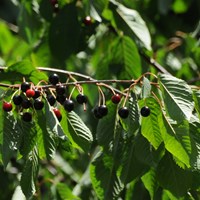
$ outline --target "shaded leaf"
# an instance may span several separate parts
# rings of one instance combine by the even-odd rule
[[[2,152],[2,156],[3,162],[5,169],[11,157],[15,156],[16,153],[20,145],[21,141],[21,133],[18,131],[17,126],[18,126],[17,122],[12,113],[6,113],[5,111],[4,115],[3,124],[3,137]]]
[[[115,127],[116,123],[116,112],[117,106],[110,101],[107,103],[108,113],[108,114],[101,119],[99,121],[97,126],[97,130],[96,135],[98,144],[103,147],[108,148],[111,142],[114,138]]]
[[[116,2],[117,1],[112,0],[110,2],[113,8],[112,10],[114,14],[115,23],[116,23],[118,28],[120,28],[123,32],[131,37],[131,38],[136,39],[137,39],[140,44],[149,50],[151,50],[151,39],[150,34],[145,22],[144,21],[136,10],[130,9],[126,7],[121,4]]]
[[[37,149],[36,150],[35,146],[29,154],[27,158],[23,169],[21,178],[20,183],[21,188],[23,192],[26,197],[26,198],[30,198],[36,191],[36,187],[35,183],[37,178],[39,167],[39,163]]]
[[[180,122],[181,121],[185,119],[190,120],[191,115],[194,108],[194,104],[192,96],[192,90],[186,82],[182,80],[169,75],[163,74],[159,76],[159,82],[162,92],[164,102],[168,113],[171,118]]]
[[[191,187],[192,179],[191,173],[189,171],[181,169],[178,165],[175,164],[173,159],[168,153],[161,161],[158,166],[157,169],[157,178],[159,182],[163,188],[168,190],[177,197],[179,197],[184,196],[187,192],[188,188],[190,188]]]
[[[97,154],[90,166],[90,175],[92,182],[92,184],[99,199],[104,200],[106,200],[115,199],[123,189],[123,185],[120,180],[118,176],[117,177],[117,172],[113,160],[112,156],[107,154],[102,153],[98,153],[100,154]]]

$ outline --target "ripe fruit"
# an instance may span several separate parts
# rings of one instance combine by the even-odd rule
[[[62,85],[60,85],[56,87],[56,91],[57,95],[61,95],[65,94],[65,87]]]
[[[40,99],[35,99],[34,104],[34,108],[37,110],[41,110],[44,106],[44,102]]]
[[[99,106],[95,107],[93,111],[94,115],[97,119],[101,119],[103,117],[98,111],[98,107]]]
[[[53,6],[54,6],[59,2],[56,0],[50,0],[50,1],[52,5]]]
[[[111,99],[114,104],[118,104],[120,102],[121,98],[119,94],[114,94],[111,98]]]
[[[50,105],[53,106],[55,104],[56,100],[54,96],[50,94],[47,96],[47,99]]]
[[[150,108],[146,106],[145,106],[141,108],[141,112],[140,112],[143,117],[148,117],[150,114]]]
[[[25,112],[24,114],[23,112],[22,119],[23,121],[27,122],[31,122],[32,120],[32,114],[29,112]]]
[[[84,20],[84,24],[87,26],[91,25],[92,24],[92,20],[90,16],[86,16]]]
[[[31,105],[31,101],[27,99],[23,99],[22,104],[21,102],[22,107],[26,109],[30,108],[32,104]]]
[[[35,91],[33,89],[30,89],[26,90],[26,96],[30,98],[34,96],[35,95]]]
[[[71,112],[74,108],[74,102],[72,100],[68,99],[66,99],[63,105],[66,111],[67,110],[69,112]]]
[[[106,105],[101,105],[98,107],[98,111],[101,116],[106,116],[108,112],[108,109]]]
[[[28,82],[23,82],[21,85],[21,89],[24,93],[25,92],[29,89],[30,89],[30,83]]]
[[[129,111],[127,107],[123,107],[119,109],[118,112],[119,116],[122,118],[127,118],[129,114]]]
[[[13,97],[13,101],[15,105],[20,105],[21,104],[23,100],[21,96],[20,95],[16,95]]]
[[[3,102],[3,110],[7,112],[11,111],[12,109],[12,104],[9,102]]]
[[[59,110],[56,108],[54,108],[53,111],[56,116],[59,122],[60,120],[61,122],[62,116],[62,115],[60,111],[61,110]]]
[[[87,103],[87,97],[83,94],[78,94],[76,98],[77,102],[80,104]]]
[[[56,100],[61,104],[63,104],[66,99],[67,95],[66,97],[66,94],[62,95],[58,95],[56,96]]]
[[[56,85],[59,81],[59,77],[55,72],[53,75],[52,73],[49,77],[49,81],[52,85]]]
[[[35,99],[39,97],[40,97],[41,93],[41,91],[37,89],[33,90],[35,91],[35,95],[32,97]]]
[[[108,107],[107,109],[106,105],[102,105],[95,107],[93,112],[95,117],[99,119],[103,117],[104,116],[106,116],[108,112]]]

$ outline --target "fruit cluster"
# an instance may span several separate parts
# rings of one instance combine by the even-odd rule
[[[27,122],[30,122],[32,119],[32,114],[30,111],[31,109],[36,110],[42,110],[44,106],[44,96],[45,96],[50,105],[54,107],[52,109],[59,122],[62,118],[62,115],[60,111],[57,107],[57,104],[62,105],[67,112],[74,110],[75,105],[74,101],[70,98],[71,96],[67,98],[66,92],[68,88],[60,83],[60,79],[58,74],[54,73],[49,76],[49,82],[51,85],[48,90],[43,90],[42,87],[37,86],[37,87],[30,83],[25,81],[19,86],[18,94],[15,92],[12,98],[12,101],[22,115],[22,119]],[[101,105],[96,106],[93,110],[94,116],[98,119],[100,119],[108,114],[108,109],[104,101]],[[83,94],[82,88],[76,97],[76,102],[85,106],[87,104],[88,100],[87,96]],[[121,106],[118,111],[118,115],[122,118],[126,119],[129,115],[129,111],[126,106]],[[114,104],[118,104],[121,100],[121,95],[114,92],[113,93],[111,100]],[[3,101],[3,111],[9,112],[12,110],[13,106],[11,102],[7,102]],[[146,106],[142,107],[140,112],[143,117],[148,117],[150,114],[150,109]],[[23,110],[28,108],[25,112]],[[125,101],[124,104],[125,105]]]

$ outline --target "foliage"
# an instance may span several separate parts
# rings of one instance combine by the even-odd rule
[[[199,199],[200,180],[200,89],[199,84],[200,48],[199,43],[200,29],[199,2],[182,0],[169,1],[153,0],[138,1],[122,0],[101,0],[97,1],[77,0],[61,0],[57,1],[43,0],[28,0],[8,1],[3,0],[0,4],[0,103],[2,110],[0,114],[0,144],[1,148],[0,159],[0,173],[2,180],[0,184],[1,199],[53,199],[57,200],[72,199],[141,199],[162,200],[169,199]],[[25,109],[14,104],[12,99],[14,95],[19,94],[26,99],[26,93],[20,91],[20,84],[25,80],[31,83],[31,87],[41,90],[40,98],[44,103],[44,107],[40,111],[32,107]],[[66,89],[65,98],[74,100],[74,110],[69,112],[57,96],[57,102],[52,106],[47,99],[49,94],[56,96],[56,86],[49,84],[48,76],[54,73],[59,74],[60,78],[58,85],[63,85]],[[96,106],[106,104],[109,113],[96,119],[93,115]],[[76,103],[76,96],[79,92],[87,96],[87,103],[82,105]],[[129,114],[127,118],[120,117],[118,110],[123,107],[128,107]],[[121,95],[121,100],[119,104],[114,104],[111,100],[111,96],[117,93]],[[4,112],[3,107],[5,101],[12,103],[12,111]],[[30,112],[32,116],[31,123],[23,120],[23,112]],[[150,115],[145,117],[140,109],[147,105],[150,110]],[[59,109],[62,119],[57,116],[54,111],[55,107]],[[34,99],[30,98],[32,104]]]

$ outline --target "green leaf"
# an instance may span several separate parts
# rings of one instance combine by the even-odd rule
[[[177,197],[180,197],[185,195],[191,186],[192,182],[192,177],[190,172],[186,170],[181,169],[178,165],[175,164],[173,159],[168,153],[161,161],[158,166],[157,169],[157,178],[159,182],[163,188],[168,190]]]
[[[7,165],[11,158],[16,154],[21,142],[21,136],[22,136],[20,132],[17,128],[18,125],[12,113],[4,113],[3,126],[3,137],[2,152],[2,156],[4,167],[6,168]]]
[[[18,124],[19,126],[19,131],[22,133],[20,133],[22,136],[22,140],[21,144],[20,149],[19,148],[21,154],[25,157],[26,157],[33,148],[36,142],[37,138],[37,130],[36,125],[34,121],[30,122],[25,122],[22,120],[20,120]]]
[[[110,48],[110,52],[112,52],[111,64],[111,68],[114,64],[115,68],[115,72],[120,79],[129,79],[138,78],[141,74],[142,73],[141,62],[137,47],[134,42],[130,37],[126,36],[122,36],[117,38],[116,39],[112,44]]]
[[[159,126],[159,119],[161,118],[162,114],[161,109],[159,105],[155,99],[153,98],[149,98],[145,100],[146,104],[150,109],[151,112],[149,116],[147,117],[142,117],[142,121],[141,130],[143,136],[152,144],[155,149],[157,149],[163,140],[161,134],[162,130]]]
[[[146,49],[151,50],[151,39],[150,34],[145,22],[141,17],[140,15],[136,10],[130,9],[126,7],[121,4],[116,2],[117,1],[112,0],[111,2],[110,0],[111,7],[114,15],[115,23],[116,23],[118,28],[119,28],[127,35],[134,39],[138,40],[139,43],[146,48]]]
[[[151,168],[145,175],[143,175],[141,179],[145,187],[149,192],[151,199],[152,200],[154,199],[155,194],[158,187],[157,179],[156,177],[156,173],[155,169]]]
[[[200,91],[199,90],[195,90],[194,92],[193,90],[193,98],[195,103],[195,107],[197,112],[200,118]]]
[[[36,187],[35,183],[37,178],[39,167],[39,163],[37,149],[36,150],[35,146],[29,154],[27,158],[24,166],[23,169],[21,177],[20,184],[22,190],[27,199],[33,196],[33,193],[34,195],[36,191]]]
[[[20,9],[20,14],[18,20],[19,30],[19,34],[33,47],[38,41],[41,36],[42,30],[42,26],[41,19],[32,3],[32,2],[23,1],[23,5],[22,3]]]
[[[162,136],[165,146],[165,147],[172,155],[183,163],[188,167],[190,167],[190,155],[189,157],[190,151],[185,148],[185,144],[187,147],[187,143],[190,143],[190,139],[188,135],[188,130],[186,129],[182,130],[180,129],[175,131],[175,130],[166,118],[166,117],[163,116],[159,118],[159,122],[158,123],[160,127],[160,130],[162,130]],[[182,139],[180,138],[183,137]],[[183,142],[183,146],[182,144]],[[183,165],[182,167],[184,167]]]
[[[194,108],[194,104],[192,96],[192,90],[186,82],[182,80],[169,75],[163,74],[161,74],[159,78],[159,82],[162,92],[164,102],[168,113],[171,118],[178,121],[179,122],[185,119],[189,121],[192,114]]]
[[[53,56],[62,61],[63,61],[69,57],[72,53],[74,53],[78,52],[78,48],[80,33],[80,25],[78,21],[77,11],[76,8],[75,3],[71,3],[73,4],[68,4],[59,11],[56,16],[53,20],[50,27],[49,34],[49,43],[51,51]]]
[[[103,147],[108,148],[111,142],[114,138],[115,127],[116,123],[116,112],[117,106],[110,101],[107,104],[108,112],[110,112],[106,116],[99,120],[97,127],[96,135],[98,144]]]
[[[80,200],[80,198],[75,196],[75,195],[72,194],[72,192],[66,184],[62,183],[58,183],[56,186],[57,191],[61,200],[71,199],[76,200]]]
[[[101,200],[106,200],[115,199],[123,189],[123,185],[117,175],[117,170],[114,164],[113,157],[110,155],[102,153],[98,153],[94,159],[90,166],[90,175],[92,182],[92,184],[94,188],[98,198]]]
[[[150,97],[151,93],[151,85],[149,80],[145,77],[143,77],[142,89],[141,94],[141,98],[145,98],[143,99]]]
[[[145,162],[141,161],[143,159],[138,159],[137,155],[135,154],[140,154],[140,152],[136,152],[135,146],[136,142],[138,145],[141,145],[141,143],[137,138],[131,137],[133,138],[129,138],[124,144],[123,155],[121,159],[122,161],[122,169],[120,178],[123,183],[126,184],[132,181],[137,178],[141,177],[148,169],[149,167]]]
[[[85,124],[79,116],[73,111],[72,111],[68,113],[68,119],[67,117],[68,123],[68,129],[71,136],[75,143],[85,151],[87,151],[86,152],[90,150],[90,146],[93,141],[93,136],[90,130]]]

